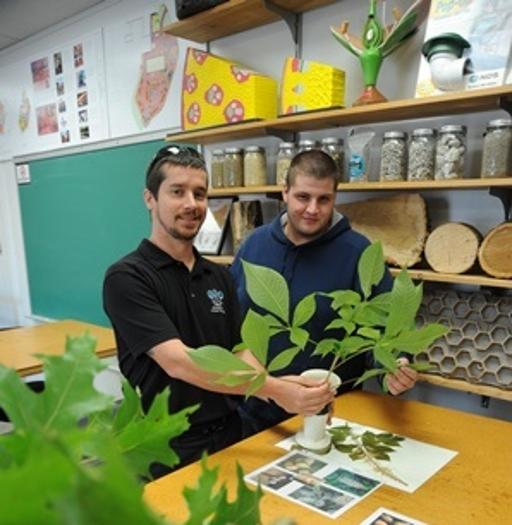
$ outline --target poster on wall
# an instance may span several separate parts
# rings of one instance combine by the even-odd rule
[[[0,155],[9,156],[34,153],[51,150],[70,145],[78,145],[88,141],[102,140],[109,137],[107,114],[102,32],[98,31],[88,35],[77,36],[74,40],[64,43],[56,48],[44,50],[10,66],[2,67],[2,78],[0,82],[0,99],[4,107],[4,130],[0,137]]]
[[[148,2],[138,16],[127,16],[116,23],[105,26],[105,48],[108,91],[109,100],[117,100],[116,104],[109,107],[110,128],[113,136],[124,136],[144,132],[172,129],[180,127],[180,103],[183,66],[187,48],[191,43],[164,32],[163,28],[175,19],[174,9],[165,2]]]
[[[512,22],[512,2],[508,0],[433,0],[430,7],[424,43],[430,43],[428,59],[421,57],[415,96],[422,97],[440,94],[452,91],[459,91],[504,85],[511,58],[512,34],[510,30]]]

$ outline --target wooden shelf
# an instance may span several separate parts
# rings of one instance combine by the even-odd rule
[[[379,191],[383,190],[394,191],[415,190],[430,191],[450,189],[484,189],[494,187],[512,187],[512,173],[511,177],[491,179],[469,179],[447,180],[421,181],[374,182],[360,183],[343,183],[338,185],[338,191],[356,192],[363,191]]]
[[[368,124],[386,121],[397,121],[422,118],[497,110],[512,106],[512,84],[492,88],[475,90],[417,99],[406,99],[364,106],[320,111],[266,120],[235,124],[182,132],[167,135],[166,140],[172,142],[203,144],[240,140],[271,135],[282,136],[283,134],[324,129],[333,127]]]
[[[484,275],[472,274],[452,274],[435,272],[431,270],[410,268],[408,271],[412,279],[417,280],[433,282],[438,282],[458,284],[465,284],[473,286],[481,286],[512,289],[512,279],[499,279]],[[390,268],[390,271],[393,276],[397,275],[401,270],[397,268]]]
[[[438,181],[409,181],[387,182],[347,183],[342,183],[338,185],[338,191],[347,192],[382,191],[382,190],[395,191],[408,191],[413,190],[430,191],[450,189],[484,189],[494,187],[512,187],[512,176],[508,178],[486,179],[469,179]],[[282,192],[282,187],[277,185],[266,185],[262,186],[235,187],[229,188],[210,188],[208,193],[209,197],[232,196],[244,194],[278,194]]]
[[[218,264],[226,266],[231,265],[234,259],[234,256],[230,255],[205,255],[204,257],[209,260]]]
[[[232,0],[187,18],[164,27],[164,32],[199,43],[203,43],[274,22],[281,18],[279,14],[268,7],[264,0]],[[334,3],[337,0],[307,0],[300,2],[293,0],[272,0],[276,6],[293,13],[299,13]]]
[[[412,279],[431,282],[439,282],[457,284],[465,284],[475,286],[481,286],[512,289],[512,279],[499,279],[483,275],[473,274],[454,274],[440,273],[425,269],[407,269]],[[229,255],[223,255],[217,256],[209,255],[205,258],[222,265],[231,265],[235,256]],[[399,268],[390,268],[391,275],[395,276],[401,271]]]
[[[461,391],[508,401],[512,401],[512,390],[505,390],[495,387],[470,383],[464,380],[448,378],[431,374],[419,374],[419,381],[425,382],[434,385]]]
[[[225,188],[210,188],[208,191],[208,197],[235,196],[243,194],[247,195],[256,194],[266,193],[275,194],[281,193],[282,187],[275,185],[263,185],[261,186],[235,187]]]

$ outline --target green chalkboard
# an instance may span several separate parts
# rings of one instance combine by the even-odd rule
[[[164,143],[161,140],[30,162],[31,184],[19,186],[20,200],[32,312],[37,315],[57,319],[72,318],[108,326],[108,321],[102,309],[101,288],[106,267],[135,248],[142,238],[149,235],[149,217],[142,198],[145,169],[154,154]]]

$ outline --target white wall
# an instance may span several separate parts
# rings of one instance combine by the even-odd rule
[[[33,322],[30,317],[30,306],[22,231],[19,201],[14,165],[11,161],[0,162],[0,328],[32,324]]]

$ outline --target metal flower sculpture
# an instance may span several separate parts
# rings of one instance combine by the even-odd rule
[[[363,93],[353,105],[362,105],[383,102],[387,100],[376,87],[377,79],[383,59],[389,55],[417,30],[428,15],[430,0],[416,0],[402,16],[398,8],[392,9],[394,22],[385,27],[379,22],[376,11],[377,0],[370,0],[368,16],[360,39],[348,31],[349,25],[348,21],[343,21],[339,29],[331,27],[331,33],[347,50],[359,57],[362,66],[365,88]]]

